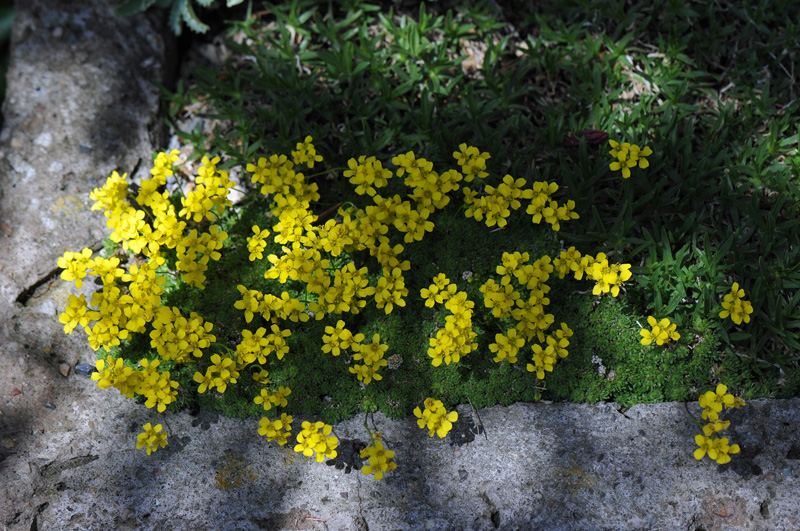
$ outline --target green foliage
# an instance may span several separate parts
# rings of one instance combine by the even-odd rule
[[[215,8],[217,0],[125,0],[116,8],[117,16],[129,16],[143,12],[153,7],[169,9],[169,26],[175,35],[181,35],[184,22],[193,32],[203,34],[209,30],[209,26],[201,21],[196,12],[192,2],[203,8]],[[233,7],[241,4],[244,0],[226,0],[226,7]]]
[[[616,260],[633,264],[634,280],[622,297],[597,301],[572,279],[553,283],[551,312],[575,330],[568,356],[547,376],[545,389],[536,389],[522,367],[493,364],[487,346],[500,328],[489,319],[476,319],[480,348],[458,365],[433,369],[425,353],[427,338],[444,319],[409,298],[409,307],[388,317],[373,308],[364,312],[351,328],[377,334],[405,361],[384,380],[363,390],[335,358],[319,356],[321,330],[315,322],[293,328],[292,356],[284,359],[293,388],[289,411],[319,415],[332,423],[363,408],[363,399],[392,416],[405,415],[431,392],[449,404],[469,400],[477,407],[543,398],[582,401],[614,400],[624,405],[652,401],[694,399],[714,381],[724,381],[746,399],[761,396],[789,397],[798,394],[800,250],[798,119],[791,74],[796,59],[780,50],[796,50],[800,34],[790,2],[770,10],[748,6],[693,5],[664,1],[649,7],[612,3],[569,2],[530,8],[526,2],[478,3],[470,7],[424,4],[414,13],[361,2],[326,3],[298,0],[265,7],[268,16],[236,23],[228,35],[233,55],[224,69],[203,69],[170,97],[169,120],[196,155],[225,154],[224,167],[240,166],[268,153],[288,153],[305,135],[312,135],[329,168],[345,168],[348,158],[371,154],[386,162],[397,153],[413,150],[438,164],[449,165],[453,148],[465,140],[492,154],[490,173],[560,183],[582,219],[564,224],[557,237],[531,228],[529,219],[519,215],[506,230],[493,232],[456,212],[437,222],[437,232],[408,251],[415,268],[407,274],[411,295],[441,270],[481,305],[477,287],[491,275],[503,251],[530,251],[533,258],[573,245],[585,253],[606,252]],[[230,300],[230,283],[259,278],[264,271],[251,268],[241,247],[251,225],[272,226],[257,214],[267,209],[256,204],[242,210],[241,219],[227,228],[233,241],[207,291],[211,306],[178,289],[169,303],[218,315],[232,345],[244,323]],[[606,145],[564,146],[569,134],[589,128],[607,131],[613,138],[652,147],[651,166],[626,180],[610,170]],[[756,309],[749,324],[738,326],[718,318],[721,298],[737,281]],[[667,347],[641,346],[639,332],[649,314],[677,323],[682,340]],[[316,213],[353,198],[350,185],[333,169],[317,179],[322,196]],[[203,117],[212,129],[179,130],[186,104],[207,101]],[[248,408],[210,404],[242,415]],[[461,281],[464,271],[472,272],[472,284]]]

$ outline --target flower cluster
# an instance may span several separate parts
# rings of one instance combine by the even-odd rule
[[[734,283],[731,288],[731,292],[725,295],[722,305],[724,309],[719,313],[719,317],[723,319],[729,316],[735,324],[739,325],[750,322],[750,315],[753,311],[752,304],[748,301],[742,299],[745,295],[744,290],[740,288],[738,283]]]
[[[670,340],[677,341],[681,336],[676,330],[677,326],[675,323],[671,323],[667,317],[658,321],[652,316],[648,316],[647,321],[652,330],[642,329],[640,331],[642,345],[650,345],[654,340],[659,347],[669,342]]]
[[[190,361],[190,356],[200,359],[203,355],[203,349],[207,349],[217,338],[211,333],[214,324],[204,321],[203,317],[192,311],[188,319],[182,315],[179,309],[175,307],[159,307],[155,318],[152,323],[153,330],[150,334],[151,340],[151,345],[163,359],[184,363]]]
[[[525,344],[525,338],[517,334],[517,329],[508,329],[505,334],[498,332],[495,336],[495,342],[489,345],[490,351],[495,354],[493,361],[498,363],[504,361],[511,363],[517,363],[517,353]]]
[[[149,423],[143,425],[143,432],[138,434],[136,448],[139,449],[145,448],[147,455],[149,455],[160,448],[164,448],[168,444],[167,437],[167,432],[163,430],[162,424],[158,424],[154,427]]]
[[[538,224],[543,220],[551,225],[554,231],[560,231],[560,222],[575,219],[579,219],[579,215],[574,211],[575,203],[573,200],[569,200],[564,204],[560,205],[550,197],[558,190],[558,184],[541,181],[539,182],[534,182],[530,199],[530,203],[525,212],[532,216],[532,222]]]
[[[322,350],[327,353],[329,352],[334,356],[339,356],[342,350],[346,350],[359,343],[364,340],[364,334],[359,334],[353,335],[345,326],[344,321],[339,320],[335,327],[331,326],[326,326],[323,338],[323,343]]]
[[[73,281],[76,287],[80,289],[83,284],[82,279],[87,276],[87,270],[92,264],[91,255],[92,257],[92,250],[88,248],[84,248],[80,253],[76,253],[68,251],[61,257],[57,261],[58,267],[62,268],[61,278],[66,281]]]
[[[530,201],[525,212],[532,216],[532,221],[537,224],[544,220],[556,231],[560,230],[560,222],[580,218],[574,210],[576,204],[571,200],[561,206],[550,197],[558,190],[558,184],[546,182],[534,182],[532,188],[524,188],[527,180],[520,178],[516,179],[510,175],[505,175],[498,186],[485,185],[476,190],[466,187],[462,190],[465,197],[465,203],[468,207],[465,212],[466,217],[485,222],[488,227],[506,227],[511,212],[522,208],[522,201]],[[461,169],[464,182],[471,183],[475,177],[483,179],[489,175],[486,171],[486,162],[490,157],[488,153],[480,153],[477,148],[462,143],[453,155]]]
[[[551,225],[554,231],[560,230],[560,222],[579,218],[578,214],[574,212],[575,201],[569,200],[561,206],[550,197],[558,188],[557,183],[539,182],[534,182],[533,187],[529,189],[523,189],[526,183],[524,179],[514,179],[511,175],[506,175],[499,187],[485,186],[482,194],[469,188],[464,188],[465,200],[468,207],[464,214],[481,222],[485,217],[485,222],[488,227],[494,226],[503,227],[507,225],[507,220],[512,211],[518,210],[522,205],[521,200],[530,201],[526,209],[526,213],[532,216],[532,222],[538,224],[543,220]]]
[[[613,296],[617,297],[623,284],[631,278],[630,264],[614,263],[609,263],[605,253],[598,253],[594,258],[590,255],[583,255],[572,246],[565,251],[561,251],[560,256],[552,262],[561,279],[571,271],[576,280],[581,280],[584,276],[595,281],[592,293],[598,295],[609,293]]]
[[[138,395],[146,398],[145,405],[149,408],[156,408],[158,412],[163,412],[170,403],[174,402],[177,397],[178,382],[171,380],[169,371],[158,372],[160,361],[143,359],[139,363],[144,369],[138,370],[124,365],[124,361],[120,358],[115,359],[109,356],[105,359],[101,359],[96,362],[97,371],[91,374],[92,380],[97,381],[100,388],[108,388],[113,387],[119,390],[121,394],[129,398],[133,398]]]
[[[204,375],[201,371],[196,371],[193,376],[194,381],[199,383],[198,392],[202,394],[207,390],[215,388],[217,392],[222,393],[226,391],[228,384],[233,384],[237,383],[239,375],[239,370],[237,366],[236,360],[229,357],[224,357],[217,354],[213,354],[210,359],[212,365],[208,366]]]
[[[699,397],[698,403],[703,408],[701,417],[709,423],[702,427],[703,433],[696,435],[695,441],[698,446],[693,455],[698,460],[702,459],[706,454],[719,464],[725,464],[731,460],[730,454],[739,453],[740,449],[737,444],[731,445],[726,437],[716,438],[711,436],[728,428],[731,421],[719,421],[719,414],[723,409],[738,408],[745,405],[745,401],[726,392],[728,387],[723,384],[718,384],[715,391],[708,391]]]
[[[80,253],[67,253],[59,259],[59,264],[66,269],[63,273],[78,284],[86,275],[97,276],[103,283],[103,289],[94,293],[88,305],[85,296],[70,296],[64,312],[58,319],[64,326],[65,333],[70,333],[79,325],[87,332],[90,346],[95,350],[117,346],[132,333],[142,332],[146,324],[154,318],[161,303],[161,297],[166,279],[157,275],[157,271],[164,263],[164,258],[154,255],[140,265],[132,265],[128,272],[121,268],[119,258],[91,257],[91,249],[85,249]]]
[[[398,266],[391,269],[383,268],[381,277],[378,280],[377,285],[374,290],[375,300],[377,308],[383,309],[387,315],[392,311],[395,306],[404,307],[405,303],[404,297],[408,296],[408,290],[405,286],[405,282],[402,271]]]
[[[649,166],[649,161],[645,158],[654,152],[647,146],[640,148],[639,146],[625,142],[621,144],[615,140],[609,139],[609,143],[612,148],[609,153],[616,159],[608,165],[612,171],[621,171],[623,178],[628,179],[631,175],[630,169],[637,166],[643,170]]]
[[[475,177],[483,179],[489,175],[486,171],[486,162],[491,156],[485,152],[481,152],[475,147],[469,146],[465,143],[459,144],[459,151],[453,153],[453,157],[455,158],[457,163],[461,168],[464,175],[464,181],[469,183],[473,181]]]
[[[283,412],[278,418],[271,420],[266,417],[262,417],[259,422],[258,434],[267,438],[268,441],[276,441],[281,446],[286,444],[291,434],[291,425],[293,418]]]
[[[366,475],[374,474],[374,479],[379,480],[383,478],[385,472],[393,470],[397,467],[396,463],[392,460],[395,456],[395,452],[384,448],[382,441],[378,439],[374,441],[372,445],[361,450],[360,455],[361,458],[368,458],[368,465],[361,468],[362,473]]]
[[[340,441],[334,436],[330,436],[333,427],[320,421],[318,421],[312,424],[308,421],[302,422],[302,430],[297,436],[297,443],[294,448],[294,451],[309,457],[316,453],[316,462],[322,462],[326,457],[333,460],[337,455],[336,449]]]
[[[703,419],[712,422],[718,422],[719,414],[723,409],[734,408],[738,408],[746,404],[741,398],[736,397],[731,394],[727,393],[727,387],[723,384],[719,384],[714,391],[708,391],[699,397],[699,404],[703,409],[701,415]]]
[[[544,348],[539,344],[535,344],[531,346],[533,353],[531,363],[527,364],[526,369],[529,372],[535,372],[538,380],[544,380],[546,372],[552,372],[554,365],[558,359],[567,357],[568,353],[567,347],[570,345],[569,337],[573,336],[573,332],[565,323],[561,323],[561,328],[552,334],[545,337]]]
[[[420,295],[425,301],[425,307],[432,307],[436,304],[442,304],[451,298],[457,292],[457,286],[451,283],[444,273],[440,273],[433,279],[433,283],[427,288],[421,288]]]
[[[392,173],[372,156],[349,160],[345,175],[355,187],[356,194],[369,196],[374,204],[361,209],[353,207],[339,208],[338,216],[320,225],[315,215],[310,213],[308,200],[295,192],[294,198],[286,183],[298,179],[292,167],[299,162],[282,155],[274,155],[247,166],[255,182],[262,184],[262,193],[272,194],[276,206],[272,213],[279,221],[272,229],[276,243],[283,245],[283,256],[272,254],[267,257],[273,266],[264,276],[283,282],[301,282],[310,296],[304,310],[320,320],[327,314],[358,313],[370,297],[388,314],[395,308],[404,306],[408,292],[403,273],[411,264],[400,259],[403,244],[392,244],[388,232],[391,227],[403,236],[403,243],[409,244],[420,240],[434,228],[429,216],[449,203],[449,193],[458,189],[460,181],[470,182],[487,177],[486,165],[489,155],[463,143],[454,156],[462,171],[449,170],[443,173],[435,171],[432,163],[409,152],[395,156],[391,161],[397,168],[394,173],[410,190],[409,201],[397,194],[388,198],[379,194],[392,177]],[[451,312],[444,326],[430,342],[429,354],[435,366],[459,361],[462,356],[477,348],[471,321],[474,304],[441,274],[428,289],[421,291],[427,305],[442,304]],[[487,197],[494,198],[504,206],[487,215],[491,218],[500,212],[497,223],[505,224],[504,210],[521,208],[520,200],[544,201],[542,218],[557,226],[558,221],[578,217],[572,211],[574,203],[559,207],[549,196],[559,188],[553,183],[535,183],[532,190],[523,190],[526,181],[506,176],[498,187],[486,187]],[[382,273],[372,286],[366,277],[366,268],[357,269],[351,262],[336,270],[321,253],[329,253],[332,257],[367,249],[382,267]],[[269,296],[240,286],[243,297],[235,306],[244,310],[248,323],[257,312],[266,318],[275,313],[271,304],[264,304]],[[323,337],[323,350],[335,355],[351,345],[349,332],[329,327]],[[379,378],[374,366],[364,363],[349,368],[365,383]],[[250,240],[251,259],[257,259],[260,252],[259,237]],[[542,327],[549,325],[545,317],[535,321]],[[357,357],[360,341],[351,343]],[[507,358],[510,351],[502,348]],[[511,343],[519,343],[515,336]]]
[[[357,376],[358,380],[363,382],[367,386],[373,379],[377,381],[383,378],[377,371],[382,367],[387,366],[388,362],[384,359],[384,355],[389,346],[380,343],[380,335],[375,333],[371,343],[355,343],[352,346],[354,352],[353,359],[357,361],[362,361],[362,364],[357,364],[349,368],[349,371]]]
[[[356,185],[355,192],[359,195],[369,194],[369,196],[373,196],[377,193],[377,189],[387,186],[389,180],[392,176],[392,172],[382,166],[381,162],[374,157],[359,156],[358,160],[351,158],[348,162],[349,170],[344,171],[344,176],[348,178],[351,184]]]
[[[234,303],[234,307],[245,312],[245,321],[250,323],[256,313],[260,314],[266,321],[275,323],[279,319],[288,320],[294,322],[307,322],[310,318],[306,311],[306,305],[301,301],[290,296],[288,292],[284,291],[278,296],[271,294],[265,294],[257,290],[248,290],[244,285],[238,285],[237,288],[243,298]],[[279,334],[284,337],[288,336],[285,330]],[[278,354],[279,359],[283,357],[284,352]]]
[[[413,413],[418,419],[417,423],[420,428],[424,429],[428,429],[430,438],[435,434],[443,439],[452,428],[452,423],[457,421],[459,414],[455,411],[447,412],[442,402],[433,398],[427,397],[424,402],[425,409],[415,408]]]
[[[205,157],[196,180],[197,187],[183,199],[183,209],[178,213],[163,188],[178,154],[174,151],[157,155],[152,171],[152,179],[143,179],[133,205],[129,199],[129,186],[125,175],[121,176],[115,172],[108,178],[104,186],[93,191],[89,197],[95,201],[92,210],[102,209],[108,219],[107,224],[113,231],[109,237],[131,253],[143,253],[148,260],[140,265],[133,264],[127,272],[119,266],[119,258],[91,258],[91,250],[85,249],[79,253],[66,252],[57,263],[63,270],[62,277],[80,287],[87,274],[99,277],[103,283],[103,290],[95,294],[90,302],[96,310],[84,310],[81,306],[85,299],[71,299],[61,321],[69,331],[80,325],[87,329],[90,344],[94,349],[115,347],[129,334],[143,331],[146,324],[156,317],[166,279],[157,274],[165,262],[162,252],[166,249],[176,249],[178,256],[177,269],[183,272],[183,278],[189,284],[202,289],[208,262],[221,258],[219,251],[228,235],[212,224],[205,233],[196,229],[186,232],[187,222],[213,219],[221,214],[230,203],[227,199],[228,190],[233,184],[225,172],[216,170],[217,157],[211,162]]]
[[[526,183],[524,179],[514,179],[510,175],[506,175],[502,183],[497,187],[486,185],[481,195],[466,186],[463,190],[468,207],[465,212],[466,217],[481,221],[485,220],[487,227],[503,227],[507,225],[507,220],[513,210],[518,210],[522,204],[519,199],[526,200],[532,198],[532,190],[522,190]]]
[[[273,405],[277,407],[286,407],[288,403],[286,399],[291,393],[291,389],[283,386],[279,386],[278,390],[274,392],[264,389],[261,390],[260,395],[254,398],[254,403],[262,405],[265,411],[269,411]]]
[[[62,277],[80,286],[89,275],[100,277],[104,286],[87,301],[85,296],[71,296],[60,319],[66,334],[83,327],[94,350],[118,346],[133,334],[146,333],[158,359],[142,359],[137,368],[111,357],[98,361],[94,378],[102,388],[114,387],[127,397],[144,396],[146,406],[162,412],[177,398],[177,384],[163,366],[198,364],[192,375],[199,393],[224,393],[246,375],[263,386],[252,401],[270,412],[287,406],[291,388],[273,383],[267,366],[288,354],[290,333],[279,321],[299,323],[347,313],[356,315],[370,303],[387,314],[404,306],[409,292],[404,275],[412,266],[404,257],[405,245],[413,245],[434,230],[433,214],[446,207],[463,183],[475,183],[476,191],[464,188],[468,216],[503,228],[510,214],[526,203],[535,223],[545,220],[558,231],[560,222],[577,218],[572,200],[560,205],[550,198],[559,188],[555,183],[537,182],[527,189],[525,180],[506,175],[495,185],[486,184],[488,154],[463,143],[453,155],[461,170],[434,171],[433,163],[408,152],[393,157],[394,172],[373,157],[351,158],[344,174],[367,205],[360,208],[350,203],[339,207],[323,224],[310,205],[320,199],[317,186],[300,171],[324,160],[308,135],[289,156],[278,154],[259,158],[246,166],[252,182],[270,201],[272,227],[253,225],[245,243],[250,262],[266,261],[264,277],[287,287],[272,294],[255,286],[237,285],[240,296],[234,305],[253,326],[243,330],[235,350],[215,342],[214,325],[189,309],[161,306],[169,267],[179,272],[184,284],[203,290],[210,263],[219,260],[229,237],[215,222],[233,205],[228,195],[234,184],[227,171],[219,169],[220,157],[203,157],[196,176],[179,197],[170,197],[165,186],[180,155],[176,150],[157,154],[149,178],[130,188],[126,176],[113,173],[102,187],[92,191],[93,209],[103,209],[113,241],[129,252],[121,257],[140,255],[123,268],[120,258],[93,257],[90,248],[61,256]],[[555,318],[544,312],[553,265],[547,256],[528,264],[528,253],[505,253],[496,280],[483,286],[484,300],[497,318],[513,318],[517,324],[497,334],[490,348],[498,362],[516,363],[519,350],[535,337],[546,346],[540,361],[530,365],[542,370],[567,353],[569,328],[544,336]],[[448,314],[430,342],[429,355],[434,366],[455,363],[478,347],[473,321],[474,303],[441,273],[420,294],[428,308],[442,305]],[[384,356],[388,348],[375,333],[370,342],[346,329],[344,320],[336,319],[336,325],[326,326],[321,349],[335,356],[348,351],[355,363],[348,369],[365,385],[383,380],[379,369],[390,365]],[[335,457],[338,441],[327,424],[304,422],[294,450],[321,460]],[[415,413],[431,435],[446,436],[458,414],[446,411],[441,401],[430,398]],[[397,466],[378,436],[362,454],[370,463],[362,470],[378,479]],[[258,433],[282,445],[291,439],[292,416],[261,418]],[[166,445],[166,432],[147,424],[136,445],[150,452]],[[392,178],[392,188],[406,187],[404,193],[385,194]],[[351,258],[356,254],[373,257],[366,265]],[[607,271],[599,272],[600,280],[610,276]]]
[[[445,317],[445,326],[437,331],[436,336],[429,339],[428,355],[432,358],[432,366],[437,367],[444,362],[446,366],[452,363],[458,363],[462,357],[477,349],[478,345],[475,339],[478,335],[473,331],[472,320],[474,302],[468,300],[466,292],[457,291],[444,302],[445,309],[451,313]]]
[[[495,342],[489,345],[490,351],[495,354],[493,361],[498,362],[507,361],[512,364],[518,362],[518,353],[527,343],[537,339],[539,343],[531,344],[532,356],[531,362],[526,365],[526,371],[536,373],[538,380],[544,379],[546,372],[551,372],[556,361],[568,355],[569,338],[573,333],[565,323],[561,323],[561,328],[553,334],[545,335],[555,320],[554,315],[547,313],[544,309],[551,303],[547,295],[551,291],[547,282],[555,268],[549,256],[545,255],[530,264],[530,254],[517,252],[512,253],[504,252],[501,259],[501,264],[496,267],[496,273],[501,276],[499,283],[493,278],[489,279],[479,288],[484,297],[484,305],[491,310],[494,317],[500,319],[512,318],[517,323],[515,327],[495,335]]]
[[[195,189],[187,193],[181,200],[183,208],[179,211],[179,215],[198,223],[204,219],[212,221],[222,214],[226,207],[232,206],[232,202],[227,198],[229,190],[236,184],[228,179],[228,172],[217,169],[216,165],[220,162],[220,157],[215,157],[210,160],[204,156],[195,181]]]
[[[321,155],[317,154],[315,147],[313,145],[313,138],[310,136],[306,136],[303,142],[296,144],[296,151],[292,151],[291,155],[296,165],[306,164],[309,169],[313,168],[316,162],[320,162],[324,159]]]
[[[277,324],[272,324],[268,336],[266,327],[261,327],[254,333],[249,330],[242,330],[242,339],[236,348],[237,356],[237,366],[243,367],[256,362],[261,365],[264,365],[268,356],[274,352],[280,361],[289,350],[286,340],[291,335],[291,331],[287,329],[281,329]]]
[[[492,315],[499,319],[511,317],[517,322],[515,328],[521,339],[529,341],[536,337],[544,343],[544,333],[554,321],[554,315],[544,312],[550,301],[546,294],[551,290],[547,282],[553,269],[550,257],[546,255],[530,264],[530,254],[517,252],[512,253],[504,252],[500,264],[496,269],[497,274],[501,275],[499,283],[490,277],[479,289],[484,296],[484,305],[492,310]],[[528,295],[523,297],[523,291]]]
[[[256,224],[252,228],[254,235],[247,239],[249,255],[249,260],[252,261],[263,258],[263,253],[267,245],[266,238],[270,235],[270,231],[267,229],[260,229]]]
[[[89,195],[95,202],[92,209],[103,209],[109,219],[107,225],[114,230],[109,237],[114,241],[122,244],[123,249],[149,256],[158,256],[162,248],[176,249],[178,254],[178,270],[183,272],[184,281],[202,290],[209,260],[219,260],[223,242],[227,239],[227,233],[219,231],[218,225],[211,225],[206,233],[193,228],[186,234],[187,222],[212,221],[221,215],[232,203],[227,198],[229,190],[235,183],[228,178],[228,173],[216,168],[219,158],[209,159],[204,156],[195,181],[195,188],[181,199],[182,209],[177,213],[166,191],[160,191],[166,183],[166,177],[172,174],[172,165],[177,159],[177,149],[169,154],[159,153],[152,171],[153,178],[142,180],[136,202],[140,208],[134,208],[128,200],[128,184],[124,174],[121,178],[115,171],[103,187],[95,190]],[[144,219],[152,219],[152,225]]]
[[[64,330],[65,334],[71,334],[76,326],[81,326],[88,333],[90,332],[88,325],[91,318],[94,313],[89,313],[84,294],[81,294],[79,298],[74,295],[70,295],[64,311],[59,317],[59,321],[64,325]]]
[[[260,192],[265,195],[272,194],[278,207],[286,206],[292,203],[305,204],[319,199],[318,187],[316,183],[306,183],[304,174],[294,171],[295,166],[304,163],[308,164],[311,162],[310,155],[313,151],[313,159],[315,163],[322,160],[307,137],[303,148],[292,153],[294,159],[290,160],[286,155],[273,155],[268,158],[262,157],[258,159],[257,164],[247,164],[246,168],[247,172],[252,173],[251,182],[257,185],[261,185]]]
[[[77,253],[68,252],[58,260],[58,265],[63,268],[62,277],[80,287],[87,275],[96,276],[103,284],[87,303],[85,296],[70,296],[64,312],[59,319],[68,334],[80,325],[86,331],[90,345],[94,350],[115,348],[134,333],[145,333],[149,323],[151,346],[158,354],[158,360],[140,359],[141,370],[126,366],[121,358],[106,357],[97,361],[97,372],[92,375],[101,388],[115,387],[126,397],[144,396],[146,407],[162,412],[176,399],[178,383],[170,378],[170,372],[162,370],[161,362],[190,363],[199,359],[215,340],[212,330],[213,325],[194,312],[185,317],[179,309],[161,306],[166,278],[166,252],[173,249],[176,254],[175,266],[187,284],[203,290],[208,262],[219,260],[227,234],[212,223],[232,204],[227,195],[234,184],[227,172],[216,169],[220,159],[203,158],[192,188],[182,197],[178,209],[165,190],[166,180],[174,174],[173,167],[180,154],[174,150],[156,155],[149,179],[142,179],[134,196],[130,190],[127,176],[113,172],[103,186],[92,191],[93,210],[103,210],[112,233],[109,238],[131,254],[143,254],[146,260],[131,262],[126,271],[118,257],[93,257],[90,248]],[[154,429],[148,424],[138,438],[137,448],[147,448],[147,453],[166,445],[166,434],[158,424]],[[224,389],[224,381],[233,373],[225,366],[208,373],[206,385]]]

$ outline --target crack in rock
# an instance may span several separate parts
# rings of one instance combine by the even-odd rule
[[[42,477],[49,478],[67,470],[83,466],[100,458],[98,455],[88,455],[86,456],[80,456],[64,460],[51,462],[39,468],[38,472]]]

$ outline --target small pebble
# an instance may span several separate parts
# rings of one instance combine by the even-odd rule
[[[462,481],[466,480],[468,476],[468,472],[466,470],[462,469],[461,469],[458,471],[459,479]]]
[[[49,409],[54,410],[56,409],[56,406],[53,404],[48,402],[48,403],[45,404],[45,407]]]
[[[59,365],[59,371],[65,378],[68,377],[70,370],[70,365],[66,363],[63,363]]]
[[[22,393],[22,391],[21,390],[17,388],[13,388],[10,393],[10,396],[16,396]]]
[[[75,367],[75,371],[86,376],[90,376],[94,372],[96,372],[96,368],[88,364],[84,363],[78,363]]]

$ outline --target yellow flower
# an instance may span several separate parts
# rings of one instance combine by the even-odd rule
[[[79,298],[74,295],[69,295],[68,304],[63,313],[59,317],[59,321],[64,325],[64,333],[71,334],[75,327],[79,325],[86,329],[90,320],[93,319],[97,312],[87,312],[88,310],[85,299],[85,295],[81,294]]]
[[[647,146],[643,148],[626,142],[621,144],[615,140],[609,139],[609,143],[612,148],[609,152],[616,160],[610,163],[609,168],[613,171],[621,171],[624,178],[628,179],[631,175],[630,168],[638,166],[642,169],[649,167],[649,161],[645,158],[653,153],[651,149]]]
[[[703,409],[701,416],[704,420],[708,420],[712,422],[716,422],[719,414],[723,408],[737,407],[744,402],[741,399],[737,400],[733,395],[727,393],[727,387],[723,384],[718,384],[714,392],[709,391],[700,396],[698,403]]]
[[[322,462],[326,457],[333,460],[337,455],[336,449],[340,441],[334,436],[330,436],[333,427],[320,421],[313,424],[305,420],[302,424],[303,430],[296,437],[298,444],[294,447],[294,451],[309,457],[316,453],[316,462]]]
[[[490,344],[489,348],[491,352],[496,354],[492,361],[499,362],[506,360],[510,363],[516,363],[518,350],[523,347],[525,343],[525,338],[517,336],[517,329],[509,329],[506,334],[498,333],[495,337],[495,343]]]
[[[279,445],[285,445],[288,441],[288,439],[291,434],[291,424],[294,418],[284,413],[274,421],[262,416],[259,422],[260,427],[258,430],[258,434],[267,438],[268,441],[277,441]]]
[[[408,295],[408,290],[405,286],[404,280],[401,269],[398,267],[391,269],[384,267],[382,276],[378,280],[374,296],[377,308],[384,309],[387,316],[395,306],[405,307],[405,302],[404,297]]]
[[[254,235],[247,238],[248,244],[248,251],[250,252],[249,259],[251,261],[263,258],[263,252],[266,247],[266,239],[270,233],[268,229],[261,230],[256,224],[252,228]]]
[[[338,356],[342,350],[349,348],[354,341],[353,335],[345,326],[344,321],[339,320],[335,327],[329,326],[325,327],[325,333],[322,338],[323,340],[322,352],[329,352],[334,356]],[[360,336],[363,340],[363,335]]]
[[[307,164],[307,168],[313,168],[315,163],[323,161],[323,157],[317,153],[313,143],[312,145],[313,139],[311,136],[306,136],[303,142],[296,144],[296,151],[292,151],[291,153],[293,161],[296,165]]]
[[[750,316],[753,312],[752,304],[748,301],[742,299],[745,295],[744,290],[740,288],[738,283],[733,283],[730,293],[726,294],[722,303],[724,310],[719,313],[720,318],[724,319],[729,316],[733,320],[735,324],[739,325],[750,322]]]
[[[87,276],[87,268],[91,267],[93,263],[91,259],[92,251],[90,248],[84,248],[80,253],[76,253],[67,251],[63,256],[58,259],[57,264],[60,268],[64,269],[61,274],[62,279],[68,281],[74,281],[76,287],[80,289],[83,283],[81,279]]]
[[[137,436],[137,449],[145,448],[148,456],[159,448],[164,448],[168,444],[166,431],[163,431],[163,427],[160,423],[154,427],[149,422],[143,426],[144,431]]]
[[[532,363],[527,364],[526,369],[529,372],[535,372],[539,380],[543,380],[545,377],[545,372],[552,372],[556,359],[556,355],[555,350],[552,345],[548,345],[546,349],[543,349],[538,343],[531,346],[533,352]]]
[[[200,384],[198,388],[198,393],[203,394],[210,388],[214,388],[214,373],[216,369],[213,366],[208,368],[205,375],[198,371],[194,372],[193,379],[194,381]]]
[[[727,438],[712,438],[699,434],[694,438],[699,447],[693,454],[696,460],[700,460],[707,454],[711,459],[715,460],[719,464],[729,463],[731,459],[729,454],[735,454],[740,452],[740,447],[736,444],[729,446]]]
[[[677,324],[670,323],[669,319],[665,318],[658,322],[653,316],[648,316],[647,320],[652,329],[648,330],[644,329],[640,330],[641,340],[641,344],[645,345],[649,345],[655,340],[658,346],[668,343],[671,339],[676,341],[680,338],[680,334],[676,332]]]
[[[452,423],[457,421],[459,414],[455,411],[447,412],[442,402],[438,400],[429,397],[424,401],[425,409],[415,408],[414,415],[419,419],[417,422],[420,428],[429,430],[429,436],[433,437],[435,433],[439,438],[444,438],[452,428]]]
[[[361,471],[365,475],[374,474],[374,479],[379,480],[383,478],[384,473],[396,469],[396,464],[392,459],[395,455],[395,451],[386,450],[380,440],[376,440],[372,446],[368,446],[360,452],[360,457],[364,458],[368,458],[369,465],[362,467]]]
[[[476,177],[483,179],[489,175],[486,171],[486,162],[490,157],[489,153],[485,152],[481,152],[475,147],[463,143],[459,145],[459,151],[453,153],[453,156],[456,160],[457,164],[461,167],[465,182],[470,182]]]
[[[427,288],[421,289],[420,294],[425,301],[426,307],[432,307],[437,303],[442,303],[449,299],[457,291],[457,286],[451,283],[444,273],[440,273],[435,277],[433,279],[433,283]]]

